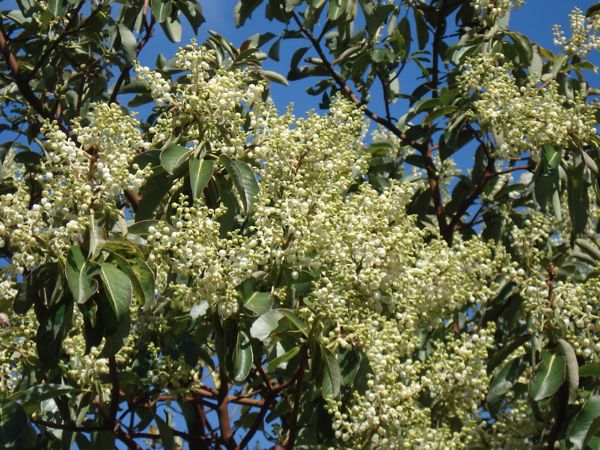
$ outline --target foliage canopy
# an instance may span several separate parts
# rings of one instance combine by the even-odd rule
[[[521,0],[408,0],[384,3],[371,0],[240,0],[232,15],[239,26],[259,11],[282,26],[247,40],[238,48],[213,31],[206,43],[184,45],[170,61],[160,55],[152,68],[140,66],[136,58],[159,27],[173,42],[181,38],[180,15],[195,31],[203,22],[200,5],[193,0],[20,2],[18,10],[1,12],[0,34],[2,104],[0,128],[9,139],[0,146],[0,252],[5,261],[0,270],[0,446],[8,448],[112,448],[118,443],[129,448],[324,448],[439,449],[597,448],[600,411],[600,292],[598,224],[598,152],[596,91],[584,78],[595,67],[585,58],[600,46],[600,4],[571,13],[571,33],[555,27],[556,54],[508,27],[510,12]],[[308,93],[319,96],[327,114],[278,112],[269,96],[269,82],[316,78]],[[262,68],[264,58],[277,58],[291,39],[302,42],[291,57],[288,78]],[[401,82],[411,66],[420,72],[419,85],[408,93]],[[472,152],[472,166],[462,171],[453,158]]]

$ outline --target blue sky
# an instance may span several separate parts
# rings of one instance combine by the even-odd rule
[[[595,0],[526,0],[526,4],[511,15],[511,28],[527,35],[533,40],[543,46],[552,50],[557,50],[552,41],[552,26],[559,23],[568,31],[568,14],[575,6],[585,11]],[[266,20],[260,7],[241,29],[235,28],[233,20],[233,10],[237,0],[201,0],[204,15],[207,21],[202,26],[197,38],[200,42],[208,36],[207,30],[215,30],[238,45],[255,33],[270,31],[277,33],[281,28],[281,24]],[[311,84],[303,81],[291,83],[289,87],[274,85],[272,89],[272,95],[278,107],[282,109],[292,101],[295,105],[295,110],[298,115],[309,109],[318,107],[319,98],[308,95],[304,90]],[[145,49],[141,59],[150,66],[154,61],[157,53],[161,52],[169,58],[181,44],[173,44],[162,38],[157,38],[149,48]],[[281,47],[281,63],[270,60],[265,61],[265,68],[287,74],[289,61],[288,57],[294,52],[289,49],[297,48],[298,43],[294,41],[285,41]],[[182,38],[182,43],[187,43],[194,35],[189,28]],[[591,56],[596,64],[600,64],[600,58],[598,54]],[[401,116],[404,112],[396,110],[394,116]],[[410,79],[406,79],[404,86],[412,84]],[[373,109],[380,110],[379,105],[375,104]]]

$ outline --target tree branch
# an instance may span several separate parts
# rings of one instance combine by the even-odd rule
[[[132,63],[127,63],[121,72],[114,86],[111,94],[109,99],[109,103],[115,103],[120,90],[132,67]],[[146,28],[144,37],[138,42],[135,52],[137,57],[145,46],[152,36],[155,23],[155,19],[153,16],[151,20]]]
[[[54,120],[54,118],[50,112],[46,109],[38,97],[34,93],[28,82],[22,75],[19,64],[15,55],[10,48],[9,41],[4,31],[2,22],[0,20],[0,50],[14,81],[22,95],[32,108],[42,117],[50,120]],[[60,128],[65,131],[63,127]]]
[[[298,422],[298,417],[300,401],[302,395],[302,391],[304,378],[304,373],[308,355],[306,346],[303,346],[301,352],[299,366],[296,377],[296,386],[294,394],[293,409],[291,415],[291,420],[290,422],[288,439],[285,447],[289,450],[293,450],[297,434]]]
[[[61,33],[49,46],[39,59],[33,69],[29,73],[26,78],[27,82],[31,81],[38,71],[42,67],[46,64],[48,60],[51,55],[65,38],[69,33],[70,28],[73,24],[78,16],[80,11],[85,4],[85,0],[81,0],[72,12],[71,16],[65,27]]]

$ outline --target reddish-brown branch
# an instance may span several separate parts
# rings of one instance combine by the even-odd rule
[[[297,434],[299,407],[302,393],[304,378],[304,373],[308,355],[307,347],[303,345],[301,352],[299,366],[296,376],[296,386],[294,394],[293,407],[289,429],[289,433],[286,445],[286,449],[293,450]]]
[[[46,50],[38,60],[33,69],[29,73],[26,78],[27,82],[33,79],[33,78],[39,70],[42,67],[46,64],[48,60],[51,55],[65,38],[69,33],[70,28],[74,23],[80,12],[85,3],[85,0],[81,0],[74,10],[72,10],[71,16],[65,27],[58,37],[50,44]]]
[[[109,98],[109,103],[115,103],[123,84],[125,81],[132,67],[132,64],[126,63],[117,80],[114,86],[111,94]],[[148,42],[152,36],[155,23],[155,19],[153,16],[145,31],[144,37],[139,41],[136,47],[135,52],[137,57]]]
[[[48,111],[46,109],[40,100],[35,94],[26,79],[22,75],[19,64],[15,55],[10,48],[9,42],[4,31],[2,23],[0,21],[0,50],[15,83],[25,99],[40,116],[51,120],[53,119],[52,114]]]
[[[109,418],[108,417],[110,428],[114,428],[117,424],[117,417],[121,395],[118,370],[116,359],[114,356],[108,358],[109,372],[111,383],[111,396]]]
[[[132,436],[124,431],[119,427],[115,430],[116,437],[124,443],[129,449],[134,450],[142,450],[141,446],[138,445],[134,440]]]
[[[220,377],[220,384],[217,395],[218,399],[217,416],[218,414],[219,427],[221,434],[221,439],[226,448],[233,450],[237,447],[231,425],[229,410],[229,398],[228,393],[229,389],[228,380],[225,372],[225,368],[221,365],[219,373]]]

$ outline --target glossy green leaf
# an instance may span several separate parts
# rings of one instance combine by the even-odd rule
[[[172,20],[169,16],[165,21],[160,24],[163,30],[171,42],[180,42],[182,35],[182,26],[178,19]]]
[[[287,86],[289,84],[287,79],[282,75],[276,72],[268,70],[264,70],[262,69],[258,71],[263,77],[273,82]]]
[[[323,359],[323,363],[321,381],[321,390],[323,398],[330,397],[336,397],[339,395],[341,384],[341,370],[335,355],[327,348],[323,348],[322,351]]]
[[[110,303],[112,309],[118,321],[126,315],[131,302],[133,293],[132,286],[130,279],[126,274],[110,263],[102,263],[100,266],[100,273],[106,296]]]
[[[584,169],[585,165],[582,163],[569,171],[567,181],[567,197],[570,217],[572,224],[572,232],[574,236],[579,235],[585,231],[589,216],[589,200],[588,187],[584,178]]]
[[[27,416],[22,406],[15,402],[2,402],[0,405],[0,446],[6,446],[13,445],[19,438],[28,421]]]
[[[259,188],[255,175],[251,167],[243,161],[239,160],[232,160],[225,155],[221,155],[220,159],[230,176],[241,200],[244,211],[247,214],[251,212],[253,204],[254,198],[258,192]]]
[[[572,421],[567,432],[569,441],[573,444],[573,448],[579,450],[584,448],[586,442],[597,429],[600,421],[600,396],[595,395],[589,398],[585,403],[579,412]]]
[[[583,378],[586,377],[600,377],[600,363],[590,363],[583,365],[579,370],[579,376]]]
[[[153,17],[160,23],[164,22],[171,14],[172,4],[172,0],[151,0],[151,9]]]
[[[238,382],[244,381],[248,376],[252,367],[253,361],[253,351],[250,339],[246,333],[242,331],[238,333],[234,356],[234,374],[233,379]]]
[[[55,17],[63,16],[64,14],[64,3],[63,5],[64,0],[48,0],[48,5],[50,13]]]
[[[75,244],[68,251],[65,268],[67,283],[76,302],[79,303],[84,303],[98,290],[98,283],[94,278],[96,270],[94,266],[88,262],[80,246]]]
[[[130,29],[123,24],[119,24],[118,26],[120,42],[123,49],[129,61],[133,61],[137,55],[136,47],[137,49],[137,41],[134,35]]]
[[[488,403],[492,404],[502,399],[509,392],[513,389],[516,382],[524,369],[521,365],[521,358],[514,358],[506,363],[494,376],[491,380],[486,399]]]
[[[575,401],[577,397],[577,391],[579,384],[579,366],[575,352],[572,346],[568,342],[563,339],[558,339],[559,346],[565,358],[566,362],[567,379],[569,384],[569,402],[571,403]]]
[[[129,315],[125,315],[119,322],[118,326],[115,332],[105,338],[105,343],[99,356],[99,357],[104,358],[110,357],[116,355],[125,344],[129,336],[131,329],[131,323]]]
[[[169,424],[162,419],[159,415],[156,415],[155,419],[163,446],[164,450],[177,450],[178,447],[175,440],[175,436],[173,431]]]
[[[566,360],[564,356],[547,350],[543,352],[541,362],[538,367],[529,389],[531,397],[536,401],[544,399],[553,395],[566,380]]]
[[[255,314],[260,315],[268,311],[272,308],[273,304],[273,299],[270,293],[266,292],[254,292],[248,299],[244,304],[246,308],[254,312]]]
[[[283,314],[277,310],[271,310],[266,312],[256,319],[253,323],[250,329],[250,335],[254,338],[263,341],[267,339],[270,335],[279,325],[279,321],[283,318]]]
[[[238,27],[242,26],[252,13],[262,2],[262,0],[239,0],[236,5],[234,11],[234,18],[235,26]]]
[[[204,189],[207,185],[212,175],[214,164],[212,160],[192,158],[189,161],[189,168],[190,182],[193,198],[194,200],[200,197]]]
[[[278,368],[281,365],[287,362],[297,355],[300,351],[300,346],[295,346],[290,350],[273,359],[268,362],[268,372],[272,372]]]
[[[161,164],[166,172],[172,175],[176,169],[178,169],[189,157],[193,151],[191,148],[188,148],[175,144],[168,147],[161,152],[160,157]]]
[[[41,401],[51,398],[54,398],[74,391],[73,387],[62,384],[47,383],[49,384],[41,384],[31,387],[25,391],[15,393],[11,398],[11,399],[19,402],[27,413],[30,414],[39,409]]]

